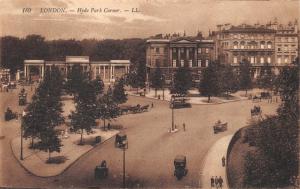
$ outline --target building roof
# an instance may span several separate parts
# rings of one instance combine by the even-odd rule
[[[42,64],[46,61],[42,60],[24,60],[25,65],[26,63],[29,64]]]
[[[89,63],[89,56],[66,56],[66,62],[69,63]]]

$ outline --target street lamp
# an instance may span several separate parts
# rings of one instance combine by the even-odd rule
[[[21,128],[21,148],[20,151],[21,149],[20,154],[20,160],[23,160],[23,131],[24,117],[26,114],[27,113],[23,110],[22,114],[21,123],[20,130]]]
[[[174,101],[175,97],[173,94],[171,97],[171,102],[172,116],[172,120],[171,131],[174,131]]]
[[[116,137],[117,142],[116,147],[122,149],[123,151],[123,188],[126,188],[126,184],[125,171],[125,152],[127,148],[128,150],[128,144],[127,135],[119,135],[119,133]]]

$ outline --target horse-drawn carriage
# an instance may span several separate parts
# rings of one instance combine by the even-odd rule
[[[251,111],[251,118],[252,116],[261,115],[262,111],[260,107],[261,106],[254,106],[253,110],[252,108]]]
[[[11,112],[13,111],[9,108],[7,108],[7,110],[5,112],[4,117],[5,121],[10,121],[8,120],[16,119],[18,115],[17,114],[16,112]]]
[[[221,122],[219,119],[214,125],[213,127],[214,133],[215,134],[219,133],[217,132],[222,132],[227,130],[227,127],[228,123],[227,122],[225,123],[221,123]]]
[[[139,104],[135,105],[137,106],[121,106],[120,109],[120,113],[122,114],[135,113],[139,113],[148,111],[149,107],[149,105],[146,105],[142,106]]]
[[[177,155],[174,160],[174,165],[175,169],[174,172],[174,176],[176,176],[177,180],[180,180],[184,175],[185,177],[188,171],[186,168],[186,156],[181,155]]]
[[[106,163],[106,162],[107,161],[103,160],[100,165],[96,166],[95,169],[95,178],[98,179],[106,178],[108,175],[108,169]]]

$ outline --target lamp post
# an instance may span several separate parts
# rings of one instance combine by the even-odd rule
[[[171,131],[174,131],[174,98],[175,98],[173,94],[171,98],[171,102],[172,116],[172,120]]]
[[[20,130],[21,128],[21,143],[20,156],[20,160],[23,160],[23,131],[24,117],[26,114],[27,113],[23,110],[22,114],[21,123]]]
[[[126,169],[125,171],[126,166],[125,161],[126,154],[125,153],[126,149],[128,149],[128,144],[127,135],[119,135],[119,133],[116,137],[116,140],[118,140],[117,142],[117,146],[115,146],[123,150],[123,181],[122,188],[126,188],[126,179],[125,175]]]

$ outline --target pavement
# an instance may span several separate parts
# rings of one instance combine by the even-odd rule
[[[210,180],[213,175],[213,177],[217,176],[219,178],[220,175],[223,180],[223,184],[222,188],[225,189],[229,188],[228,185],[227,180],[226,169],[227,168],[222,166],[222,159],[223,155],[226,159],[226,157],[228,146],[233,136],[234,135],[228,135],[223,137],[216,141],[212,147],[209,150],[205,158],[203,168],[201,173],[200,174],[200,178],[201,188],[212,188]]]
[[[32,149],[29,148],[31,139],[23,140],[23,160],[20,160],[20,154],[21,142],[20,136],[14,138],[11,142],[11,147],[13,152],[15,156],[21,164],[27,171],[36,176],[43,177],[49,177],[56,176],[60,174],[64,171],[83,155],[91,150],[95,147],[94,142],[96,136],[101,136],[101,144],[115,135],[120,131],[117,130],[103,131],[99,129],[94,129],[94,133],[88,135],[84,134],[84,139],[85,145],[78,145],[80,138],[80,134],[68,134],[68,138],[61,137],[62,145],[61,152],[55,152],[51,153],[51,157],[58,159],[61,163],[53,164],[46,163],[48,158],[48,152],[41,151]]]

